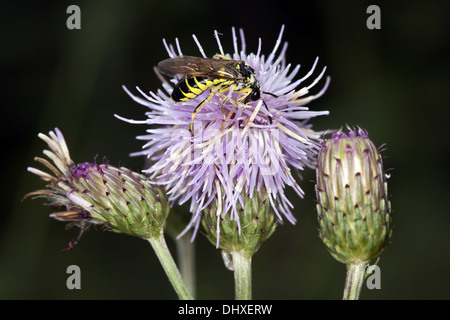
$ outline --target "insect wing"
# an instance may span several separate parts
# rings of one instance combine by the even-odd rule
[[[164,74],[171,77],[189,75],[193,76],[215,78],[228,79],[238,81],[243,79],[242,75],[236,67],[239,62],[235,60],[216,59],[193,57],[178,57],[164,60],[159,63],[158,66],[159,71]]]

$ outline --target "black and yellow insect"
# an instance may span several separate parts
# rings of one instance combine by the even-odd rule
[[[207,90],[211,90],[207,98],[200,103],[194,110],[191,119],[190,131],[193,135],[193,124],[195,116],[212,98],[216,93],[223,93],[233,88],[234,92],[244,94],[237,101],[246,104],[261,98],[261,85],[255,77],[255,72],[253,68],[244,61],[237,60],[233,60],[221,55],[216,55],[211,58],[189,57],[177,57],[164,60],[157,65],[160,72],[171,77],[180,76],[182,77],[173,90],[171,97],[173,101],[178,102],[188,101],[195,98]],[[272,119],[269,116],[269,122],[272,123]]]

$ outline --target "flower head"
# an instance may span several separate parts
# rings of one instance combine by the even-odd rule
[[[379,255],[389,244],[392,232],[391,215],[391,208],[387,193],[387,176],[383,169],[382,158],[378,150],[370,140],[366,131],[359,129],[349,129],[349,133],[345,133],[341,130],[333,134],[331,138],[324,142],[318,158],[316,194],[318,202],[317,206],[320,229],[320,236],[334,258],[347,265],[362,262],[368,263]]]
[[[163,90],[146,94],[138,88],[143,97],[136,96],[126,89],[127,93],[137,102],[149,108],[145,121],[123,120],[135,123],[144,123],[150,125],[146,135],[137,137],[146,141],[143,150],[134,154],[147,156],[151,164],[145,171],[157,184],[166,186],[170,201],[177,201],[181,204],[190,201],[190,209],[193,215],[188,228],[195,227],[195,232],[200,224],[202,211],[213,206],[219,218],[235,220],[240,230],[238,214],[239,208],[244,208],[244,197],[252,198],[258,192],[265,192],[272,211],[280,222],[285,219],[292,223],[296,221],[291,211],[293,206],[284,193],[286,186],[293,188],[301,198],[304,192],[296,181],[291,169],[298,171],[314,166],[319,147],[318,140],[320,133],[314,132],[308,122],[313,117],[328,114],[328,111],[311,111],[304,105],[324,94],[329,82],[328,77],[322,89],[316,95],[308,95],[310,90],[323,76],[326,68],[313,80],[309,80],[317,65],[317,58],[309,72],[299,79],[295,79],[300,69],[300,65],[285,64],[286,42],[278,53],[284,26],[271,53],[267,56],[261,53],[261,40],[256,53],[246,53],[246,44],[242,30],[240,30],[240,49],[236,32],[232,28],[234,52],[230,54],[225,53],[217,32],[215,32],[219,55],[234,60],[246,62],[253,70],[261,90],[261,99],[242,103],[243,94],[237,90],[238,84],[217,92],[205,101],[211,91],[207,90],[187,101],[175,102],[169,97],[180,79],[173,78],[169,83],[156,71],[163,83]],[[170,59],[184,55],[176,38],[176,49],[164,41]],[[194,135],[190,131],[193,111],[204,100],[206,105],[195,116]],[[201,55],[207,57],[195,35],[194,37]]]
[[[71,158],[64,137],[58,128],[46,135],[39,133],[39,137],[47,143],[50,150],[44,150],[44,153],[54,164],[43,158],[38,157],[34,159],[48,168],[51,174],[29,166],[28,171],[37,175],[43,180],[49,182],[48,188],[28,193],[23,199],[31,197],[44,197],[50,202],[51,207],[60,210],[51,214],[50,217],[63,221],[70,221],[81,227],[81,231],[78,237],[70,242],[68,247],[65,251],[72,249],[79,240],[84,230],[93,224],[101,224],[111,231],[147,238],[158,236],[162,231],[169,211],[169,207],[163,190],[150,184],[145,176],[122,167],[118,168],[105,163],[99,164],[86,162],[75,164]]]

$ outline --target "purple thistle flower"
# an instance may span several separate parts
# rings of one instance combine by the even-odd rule
[[[312,67],[301,79],[294,80],[301,67],[285,63],[286,42],[279,52],[284,25],[273,49],[267,57],[261,53],[261,39],[256,53],[247,54],[244,33],[240,30],[240,49],[236,29],[232,29],[234,51],[231,55],[224,52],[218,33],[215,31],[219,54],[234,60],[244,60],[255,70],[255,75],[261,86],[262,98],[267,105],[268,111],[261,100],[244,104],[235,102],[243,95],[232,90],[214,94],[212,98],[195,117],[194,134],[189,131],[193,110],[210,94],[209,89],[188,102],[174,102],[169,98],[178,79],[168,82],[155,70],[162,83],[163,89],[147,94],[137,88],[142,97],[134,95],[124,87],[125,91],[137,102],[148,107],[147,120],[138,121],[117,117],[127,122],[151,125],[146,134],[136,138],[146,142],[142,150],[131,155],[145,155],[152,163],[145,171],[156,184],[165,186],[171,202],[185,203],[189,201],[192,218],[185,230],[194,227],[194,237],[201,221],[201,212],[214,201],[218,201],[217,214],[239,222],[236,206],[238,201],[243,208],[243,192],[251,198],[257,192],[267,192],[269,201],[279,221],[287,220],[294,224],[296,220],[291,211],[293,205],[286,196],[284,190],[286,186],[293,188],[299,196],[303,197],[304,193],[292,174],[291,169],[303,170],[305,166],[314,168],[319,147],[318,141],[321,133],[312,130],[308,120],[319,115],[327,115],[329,111],[309,111],[305,104],[319,97],[326,91],[329,81],[327,76],[324,86],[316,94],[308,95],[310,90],[323,78],[325,67],[315,79],[309,80],[317,65],[317,58]],[[163,41],[170,58],[183,56],[178,38],[175,47]],[[194,34],[194,39],[203,57],[208,57]]]

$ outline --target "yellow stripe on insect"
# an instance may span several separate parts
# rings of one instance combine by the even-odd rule
[[[188,95],[180,89],[180,92],[185,96],[184,98],[180,98],[179,101],[186,102],[191,100],[193,98],[188,97]]]
[[[189,92],[186,93],[184,92],[180,89],[184,96],[190,99],[193,99],[199,95],[195,93],[194,90],[200,90],[196,88],[194,88],[191,86],[190,85],[187,76],[185,80],[188,90],[189,88]]]
[[[200,94],[205,91],[209,88],[209,86],[199,81],[198,81],[197,77],[193,77],[196,84],[201,91],[199,94]]]
[[[190,91],[196,95],[194,96],[197,96],[201,94],[203,91],[204,93],[204,89],[203,89],[196,87],[191,86],[187,80],[186,79],[186,83],[189,90]],[[198,85],[199,82],[198,81],[196,77],[193,78],[197,85]]]

